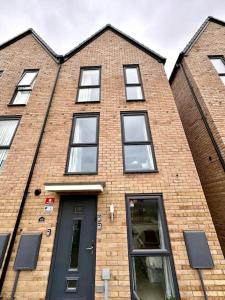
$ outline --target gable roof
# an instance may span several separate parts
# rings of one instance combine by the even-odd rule
[[[30,28],[24,32],[18,35],[11,39],[0,45],[0,50],[1,50],[12,44],[17,41],[31,34],[35,40],[39,43],[50,56],[58,63],[63,60],[63,56],[61,55],[56,54],[47,44],[34,30]]]
[[[222,26],[225,26],[225,22],[215,18],[211,16],[209,16],[200,27],[191,39],[184,49],[179,55],[172,71],[171,75],[169,79],[170,84],[172,83],[174,79],[180,64],[184,56],[188,54],[188,53],[191,49],[195,43],[200,37],[206,27],[208,26],[209,22],[212,22],[218,24]]]
[[[66,61],[81,50],[92,42],[105,32],[105,31],[110,30],[127,41],[133,45],[146,53],[157,60],[159,62],[165,64],[166,60],[167,59],[163,57],[149,48],[142,44],[137,41],[131,37],[117,29],[108,23],[106,26],[105,26],[87,39],[74,48],[63,56],[64,55],[59,55],[55,53],[39,35],[31,28],[22,33],[18,35],[6,42],[0,45],[0,50],[5,48],[10,45],[19,40],[30,34],[34,37],[34,38],[45,50],[57,63],[62,63]]]
[[[159,62],[165,64],[166,60],[167,59],[163,57],[134,39],[128,35],[122,32],[116,28],[109,24],[108,24],[80,44],[76,47],[64,55],[64,61],[68,60],[71,57],[89,44],[105,32],[105,31],[110,30],[133,45],[146,53],[157,60]]]

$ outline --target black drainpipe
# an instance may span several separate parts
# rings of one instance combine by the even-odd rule
[[[31,167],[24,191],[20,206],[15,225],[13,230],[8,248],[7,254],[5,258],[5,261],[3,266],[1,275],[0,280],[0,295],[2,292],[2,290],[6,274],[10,260],[17,233],[18,228],[20,223],[28,192],[32,178],[40,147],[44,133],[45,128],[49,114],[56,86],[58,80],[59,74],[61,67],[61,62],[59,62],[58,68],[51,94],[44,120],[39,138],[34,157],[32,163]]]
[[[208,123],[207,119],[201,106],[196,95],[191,83],[188,77],[183,65],[182,66],[182,62],[180,65],[184,75],[186,79],[191,92],[196,105],[198,109],[205,126],[212,143],[216,152],[223,169],[225,172],[225,162],[222,155],[218,145],[215,139]]]

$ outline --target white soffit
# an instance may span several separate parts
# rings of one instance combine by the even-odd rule
[[[63,184],[57,184],[45,183],[45,191],[52,192],[87,192],[92,191],[99,192],[103,192],[105,184],[103,183],[83,183],[77,184],[79,183]]]

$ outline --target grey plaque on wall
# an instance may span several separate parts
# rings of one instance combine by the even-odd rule
[[[11,234],[0,234],[0,268],[1,268],[4,258],[8,243],[10,235]]]
[[[37,262],[40,246],[42,234],[40,233],[36,233],[38,234],[25,234],[21,236],[20,242],[18,248],[14,266],[14,270],[33,270],[36,268]]]
[[[188,255],[189,261],[192,268],[201,269],[210,269],[214,267],[214,265],[209,247],[205,232],[201,231],[184,231],[184,237]]]

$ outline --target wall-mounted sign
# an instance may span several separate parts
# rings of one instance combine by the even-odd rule
[[[53,211],[53,205],[46,205],[44,208],[45,213],[47,214],[51,214]]]
[[[47,197],[45,200],[45,204],[48,205],[53,205],[55,200],[55,198],[51,197]]]

